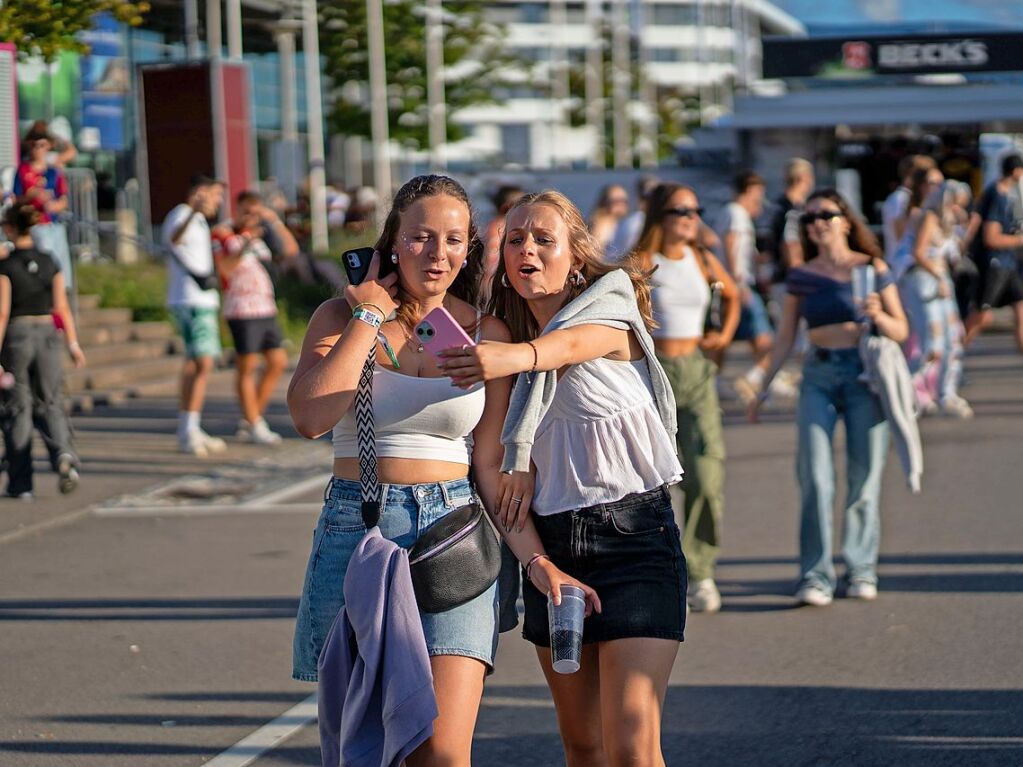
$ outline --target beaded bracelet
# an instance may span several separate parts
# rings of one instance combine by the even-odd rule
[[[531,374],[537,372],[538,362],[538,353],[537,349],[532,341],[525,342],[529,345],[533,352],[533,363],[531,368],[528,372]]]

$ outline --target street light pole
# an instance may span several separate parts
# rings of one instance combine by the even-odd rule
[[[586,0],[585,12],[588,31],[591,38],[586,48],[585,73],[585,108],[586,120],[592,133],[594,142],[589,162],[590,167],[605,168],[605,100],[604,96],[603,47],[601,16],[601,0]]]
[[[425,19],[425,41],[429,144],[431,163],[434,169],[442,170],[447,166],[442,146],[446,143],[446,109],[444,87],[443,36],[442,17],[442,0],[427,0]]]
[[[328,247],[325,183],[326,184],[319,48],[316,0],[303,0],[302,12],[303,20],[303,41],[306,87],[307,123],[312,248],[314,252],[325,252]]]
[[[631,129],[628,110],[631,91],[630,30],[626,16],[626,0],[612,0],[613,13],[612,22],[612,112],[614,147],[614,166],[618,168],[632,168]]]
[[[374,161],[374,184],[379,199],[384,200],[390,197],[392,183],[389,150],[389,138],[386,69],[382,4],[382,0],[367,0],[367,23],[369,62],[369,79],[371,107],[371,136]],[[379,222],[383,215],[382,206],[378,206],[376,214]]]

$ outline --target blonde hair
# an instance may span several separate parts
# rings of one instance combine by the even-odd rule
[[[619,266],[607,263],[602,259],[600,247],[590,232],[579,209],[562,193],[552,190],[525,195],[508,211],[508,220],[517,209],[528,206],[545,205],[554,209],[565,223],[569,234],[569,245],[572,256],[582,262],[579,271],[585,279],[585,285],[568,284],[566,304],[575,298],[597,279],[619,268],[623,269],[631,279],[642,319],[648,330],[655,327],[652,317],[649,274],[641,272],[630,263]],[[501,255],[495,275],[488,312],[503,320],[508,326],[515,342],[530,341],[539,335],[540,329],[526,301],[511,287],[505,287],[507,273],[503,255],[507,237],[507,227],[501,239]]]

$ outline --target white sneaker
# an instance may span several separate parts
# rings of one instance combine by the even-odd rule
[[[817,584],[812,583],[801,586],[796,594],[796,599],[800,604],[805,605],[819,607],[830,605],[833,600],[832,594]]]
[[[797,386],[793,385],[790,379],[783,378],[777,375],[769,386],[769,392],[771,396],[786,399],[794,399],[798,397],[799,391]]]
[[[736,378],[733,384],[733,389],[743,404],[747,405],[754,401],[761,391],[761,387],[750,380],[747,376],[743,375]]]
[[[718,589],[713,579],[708,578],[698,581],[694,590],[689,593],[687,600],[689,608],[694,612],[717,613],[721,607],[721,597]]]
[[[850,582],[847,588],[846,597],[852,599],[857,599],[867,601],[871,601],[877,598],[877,586],[873,582],[857,579]]]
[[[265,419],[261,419],[252,426],[250,438],[254,444],[263,445],[276,445],[282,443],[282,436],[270,429]]]
[[[941,412],[943,415],[962,419],[969,419],[974,416],[974,412],[968,402],[963,398],[957,395],[952,395],[944,400],[941,404]]]
[[[206,446],[208,453],[221,453],[226,451],[227,445],[225,441],[221,438],[209,435],[204,431],[199,428],[199,436]]]
[[[197,430],[178,436],[179,448],[180,452],[203,458],[207,457],[210,452],[205,440],[203,438],[202,433]]]

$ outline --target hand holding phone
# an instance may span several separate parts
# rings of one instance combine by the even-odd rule
[[[347,251],[342,256],[342,262],[349,277],[350,283],[344,290],[345,297],[352,309],[361,304],[365,304],[384,313],[384,321],[392,316],[398,305],[397,296],[397,275],[393,273],[385,277],[378,276],[379,256],[372,248],[363,248],[356,251]]]
[[[439,363],[443,362],[440,353],[448,349],[475,345],[474,341],[468,336],[462,327],[444,307],[438,307],[427,314],[414,328],[414,333],[418,341],[434,358]]]

